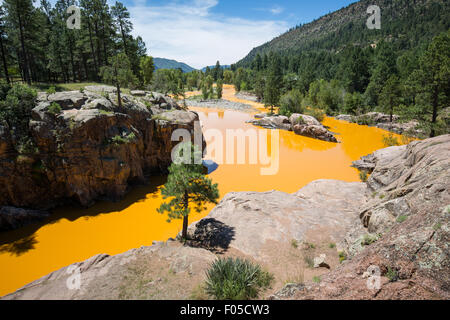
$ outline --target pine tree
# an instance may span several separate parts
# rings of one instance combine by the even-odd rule
[[[393,120],[394,107],[398,106],[400,102],[400,98],[402,93],[401,91],[399,79],[396,75],[392,75],[386,82],[383,88],[379,98],[380,102],[380,106],[389,113],[390,117],[390,121],[392,124]]]
[[[280,87],[282,79],[281,61],[277,54],[271,54],[269,62],[268,76],[267,81],[265,86],[264,97],[264,101],[266,106],[270,107],[271,113],[272,115],[274,112],[274,107],[279,104],[280,94]]]
[[[185,161],[186,163],[180,163],[174,162],[169,168],[169,175],[166,183],[161,190],[163,199],[171,199],[167,202],[163,203],[157,211],[162,214],[167,213],[169,222],[173,219],[183,219],[182,239],[186,241],[189,217],[191,210],[190,205],[194,205],[197,212],[201,212],[202,210],[206,210],[205,203],[212,203],[216,204],[219,197],[218,184],[213,184],[210,179],[205,176],[204,172],[204,168],[202,164],[195,164],[195,159],[201,159],[201,151],[194,145],[190,143],[185,143],[181,148],[180,157],[186,157],[191,161]],[[190,152],[190,155],[182,154],[185,152]]]
[[[223,89],[223,83],[222,79],[219,79],[217,82],[216,86],[217,98],[218,99],[222,99]]]
[[[5,19],[5,14],[4,10],[2,6],[0,6],[0,51],[3,68],[4,75],[7,83],[10,84],[10,80],[8,70],[8,66],[6,54],[5,38],[5,24],[4,17]]]
[[[141,76],[143,83],[144,86],[149,86],[152,80],[155,67],[154,65],[153,58],[150,56],[145,56],[147,57],[142,57],[140,62]]]
[[[419,64],[421,68],[411,75],[415,82],[415,86],[418,97],[418,108],[416,116],[429,126],[430,130],[430,137],[436,136],[438,128],[437,121],[439,111],[446,107],[450,104],[450,31],[435,37],[424,54],[421,56]]]
[[[107,83],[111,83],[115,85],[117,90],[117,96],[118,104],[120,108],[122,107],[121,94],[121,88],[128,86],[136,81],[136,77],[133,75],[128,58],[125,53],[120,53],[119,55],[113,56],[109,59],[110,66],[106,66],[102,67],[100,72],[103,80]]]

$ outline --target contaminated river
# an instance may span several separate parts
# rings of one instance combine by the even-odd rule
[[[153,241],[164,241],[171,237],[175,237],[181,228],[181,219],[167,223],[167,217],[156,212],[162,201],[160,189],[166,177],[152,177],[150,185],[133,188],[129,194],[120,202],[100,202],[88,209],[64,207],[55,210],[50,218],[42,222],[30,225],[14,231],[0,233],[0,296],[11,292],[30,282],[67,265],[87,259],[94,255],[102,253],[113,255],[138,247],[151,245]],[[233,164],[222,164],[209,177],[219,185],[220,197],[231,191],[266,191],[274,189],[290,193],[295,192],[310,182],[319,179],[334,179],[352,182],[360,180],[358,170],[350,167],[351,162],[378,149],[384,148],[383,137],[389,133],[381,129],[347,123],[330,118],[326,118],[323,123],[333,132],[341,143],[337,144],[317,140],[296,135],[292,132],[279,130],[279,171],[274,175],[260,175],[260,169],[268,165]],[[225,135],[226,129],[253,129],[264,130],[245,122],[253,118],[253,113],[230,110],[217,110],[202,108],[191,108],[199,113],[204,131],[210,129],[217,129]],[[260,110],[264,107],[260,104],[244,100],[236,99],[232,86],[224,86],[224,99],[250,104]],[[207,211],[190,216],[190,223],[205,217],[214,206],[209,206]],[[268,142],[270,143],[271,132],[268,132]],[[271,150],[270,144],[268,150],[269,154]]]

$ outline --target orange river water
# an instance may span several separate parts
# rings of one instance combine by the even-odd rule
[[[99,253],[118,254],[133,248],[151,245],[153,241],[163,241],[175,236],[181,230],[181,221],[177,220],[167,223],[166,217],[157,213],[156,209],[161,203],[160,189],[166,177],[152,177],[149,185],[134,188],[121,202],[99,202],[88,209],[67,207],[56,209],[50,217],[42,222],[29,225],[17,230],[0,233],[0,296],[13,291],[28,283],[64,266],[84,260]],[[219,165],[218,169],[210,174],[210,178],[219,185],[221,199],[227,192],[238,191],[266,191],[274,189],[293,193],[315,179],[336,179],[346,181],[359,181],[358,171],[350,166],[352,161],[383,147],[383,136],[388,133],[381,129],[353,124],[327,117],[324,122],[336,136],[341,143],[337,144],[312,139],[296,135],[292,132],[279,130],[279,172],[274,175],[264,176],[260,175],[260,168],[268,165],[233,165],[227,164]],[[244,122],[253,118],[252,113],[229,110],[217,110],[202,108],[191,108],[199,113],[204,130],[215,128],[224,133],[226,129],[247,129],[256,127]],[[261,104],[238,99],[234,95],[234,89],[230,86],[224,85],[224,99],[250,104],[260,110],[265,109]],[[196,221],[206,216],[213,206],[211,204],[205,212],[190,215],[190,222]]]

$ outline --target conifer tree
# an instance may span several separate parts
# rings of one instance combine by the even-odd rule
[[[181,163],[174,162],[169,168],[169,175],[166,183],[161,190],[163,198],[168,201],[162,204],[157,210],[161,214],[168,213],[168,221],[175,219],[183,219],[182,239],[187,240],[187,231],[192,204],[195,211],[200,212],[206,209],[205,204],[210,203],[216,204],[219,197],[218,185],[212,183],[211,179],[207,178],[205,174],[203,165],[195,163],[197,159],[201,159],[201,150],[191,143],[181,143],[185,145],[180,147],[180,156],[177,160]],[[189,161],[181,161],[182,157]]]

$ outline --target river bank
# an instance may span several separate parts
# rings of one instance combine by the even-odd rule
[[[181,229],[181,221],[166,222],[166,217],[155,212],[162,200],[160,188],[165,181],[165,177],[152,177],[153,182],[148,185],[135,188],[121,200],[117,202],[102,201],[89,208],[64,207],[53,210],[51,218],[19,229],[0,234],[0,263],[2,270],[0,277],[0,295],[6,294],[53,271],[78,261],[83,261],[99,253],[113,255],[122,253],[134,248],[149,246],[155,241],[164,241],[176,235]],[[280,170],[275,176],[260,176],[261,165],[220,165],[210,176],[219,186],[221,200],[228,192],[249,191],[263,192],[274,189],[292,194],[316,179],[331,179],[352,182],[359,182],[359,171],[350,167],[351,162],[384,147],[383,136],[388,133],[383,130],[326,118],[323,124],[336,134],[339,144],[316,140],[296,135],[292,132],[280,131],[280,146],[279,150]],[[215,129],[225,134],[227,129],[240,129],[247,130],[255,127],[245,122],[254,118],[251,113],[232,110],[218,110],[192,107],[198,114],[204,130]],[[230,87],[224,87],[224,99],[241,103],[246,103],[261,111],[265,110],[263,105],[249,101],[242,101],[234,96],[234,90]],[[190,222],[196,222],[205,216],[214,208],[210,206],[204,212],[190,216]],[[260,128],[269,135],[271,130]]]

